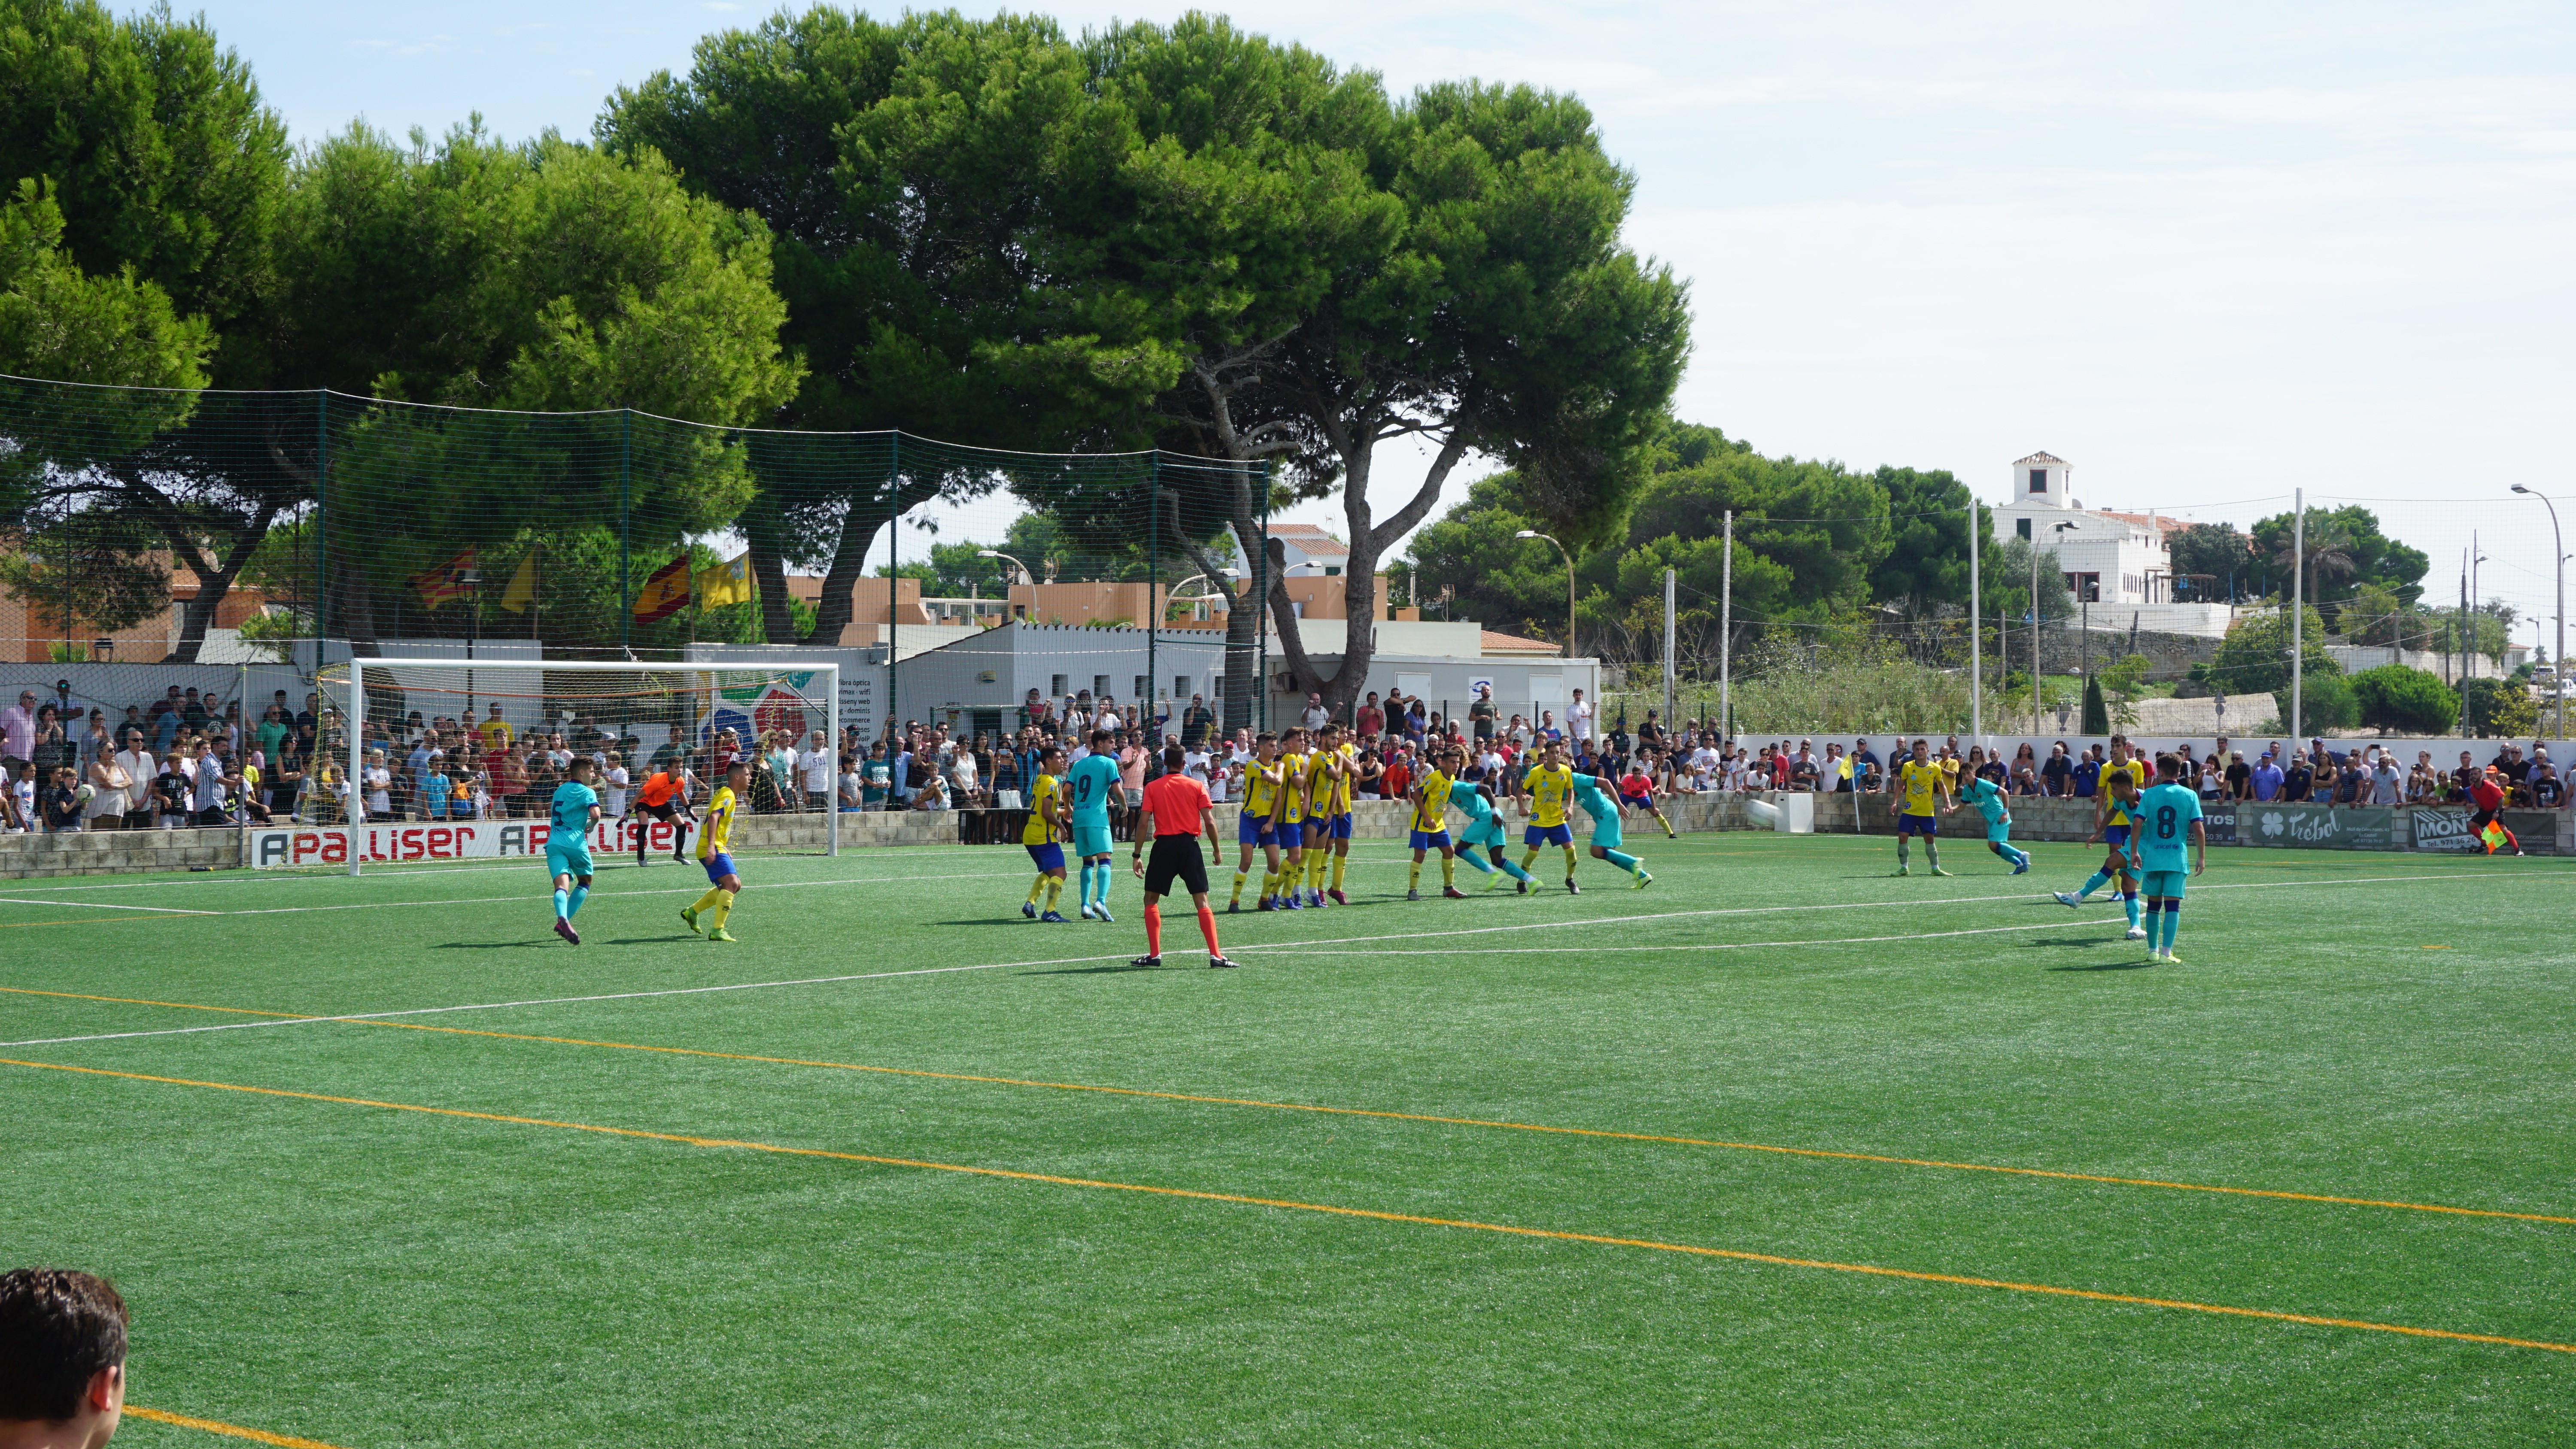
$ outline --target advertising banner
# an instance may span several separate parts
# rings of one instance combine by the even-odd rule
[[[349,826],[259,827],[247,831],[247,863],[254,868],[346,866],[355,835],[361,865],[465,860],[543,857],[551,828],[545,820],[486,819],[438,823],[424,822],[372,824],[352,830]],[[666,854],[672,849],[673,826],[646,818],[602,823],[589,832],[593,856],[634,852],[636,830],[649,826],[649,849]]]
[[[2473,812],[2467,808],[2419,806],[2412,809],[2412,847],[2417,851],[2440,852],[2482,851],[2484,847],[2471,823]]]
[[[2251,803],[2238,805],[2234,833],[2236,844],[2319,849],[2385,850],[2397,848],[2395,808],[2340,809],[2313,803]]]
[[[2232,801],[2205,801],[2203,819],[2207,842],[2212,845],[2237,845],[2238,812],[2253,807]]]

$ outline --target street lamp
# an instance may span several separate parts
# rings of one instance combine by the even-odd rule
[[[1566,562],[1568,594],[1568,629],[1562,657],[1570,659],[1574,656],[1575,632],[1575,607],[1576,603],[1574,562],[1569,551],[1556,538],[1537,531],[1524,529],[1516,532],[1515,538],[1526,539],[1535,538],[1544,539],[1557,547]]]
[[[2553,664],[2556,699],[2554,734],[2557,738],[2565,739],[2565,658],[2564,629],[2565,622],[2564,579],[2565,552],[2553,503],[2547,496],[2525,485],[2511,484],[2511,491],[2540,499],[2548,510],[2552,521],[2556,560],[2556,639],[2553,648]]]
[[[989,549],[980,549],[977,554],[978,558],[1003,560],[1019,569],[1021,575],[1034,587],[1036,582],[1033,573],[1016,557],[1000,551]],[[1008,586],[1007,575],[1004,583]]]

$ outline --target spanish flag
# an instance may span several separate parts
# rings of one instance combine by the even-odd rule
[[[653,623],[669,617],[690,605],[692,594],[689,558],[684,554],[653,573],[645,582],[635,602],[633,616],[636,623]]]
[[[711,609],[730,604],[750,602],[754,596],[747,552],[734,560],[697,573],[694,585],[699,608]]]
[[[538,561],[542,546],[532,546],[520,563],[501,601],[501,607],[513,612],[524,612],[536,598],[538,583]]]
[[[424,607],[434,609],[469,594],[471,590],[464,577],[475,568],[477,554],[475,548],[469,547],[442,565],[413,575],[411,582],[421,598]]]

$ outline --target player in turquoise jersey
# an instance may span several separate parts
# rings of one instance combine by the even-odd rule
[[[1080,877],[1080,914],[1086,919],[1113,921],[1106,904],[1112,878],[1109,803],[1120,792],[1120,775],[1111,732],[1095,729],[1090,736],[1090,753],[1072,765],[1065,778],[1075,849],[1082,862]]]
[[[1626,854],[1618,848],[1623,842],[1619,805],[1615,796],[1615,783],[1592,775],[1576,773],[1571,778],[1575,801],[1593,821],[1589,853],[1616,866],[1632,876],[1632,889],[1644,889],[1654,878],[1645,869],[1640,859]]]
[[[1457,857],[1488,876],[1488,890],[1507,877],[1528,885],[1533,878],[1507,858],[1508,832],[1490,784],[1473,771],[1453,784],[1448,802],[1467,818],[1467,825],[1454,837]],[[1451,751],[1452,767],[1464,766],[1464,751]],[[1487,849],[1491,865],[1473,853],[1479,845]]]
[[[2145,760],[2131,758],[2126,740],[2115,737],[2112,743],[2112,763],[2101,773],[2096,800],[2097,827],[2094,836],[2103,842],[2107,854],[2100,868],[2075,892],[2055,892],[2054,899],[2070,908],[2079,908],[2100,886],[2111,884],[2127,915],[2127,940],[2149,939],[2141,923],[2136,854],[2136,813],[2148,778]]]
[[[2026,873],[2030,870],[2030,856],[2009,843],[2011,818],[2003,789],[1992,780],[1981,776],[1974,776],[1963,786],[1962,793],[1967,802],[1977,807],[1987,823],[1987,834],[1990,850],[2013,865],[2015,875]]]
[[[2183,783],[2183,765],[2178,756],[2166,755],[2158,758],[2158,783],[2148,788],[2140,798],[2138,812],[2138,858],[2141,870],[2151,960],[2179,965],[2173,951],[2188,877],[2206,869],[2206,832],[2197,791]]]
[[[570,919],[586,900],[594,873],[587,835],[601,814],[599,799],[591,784],[596,762],[586,756],[576,756],[570,767],[570,778],[557,787],[551,802],[546,849],[547,866],[553,885],[556,933],[573,946],[581,944]]]

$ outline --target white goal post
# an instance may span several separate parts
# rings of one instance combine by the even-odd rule
[[[467,716],[478,697],[498,703],[500,697],[548,701],[547,676],[623,676],[623,680],[602,678],[604,688],[627,684],[626,692],[566,696],[573,699],[631,699],[647,693],[664,698],[715,701],[759,687],[763,681],[794,681],[801,685],[790,697],[805,710],[819,705],[825,720],[825,751],[836,759],[841,748],[840,665],[836,657],[782,655],[753,661],[646,662],[382,657],[349,659],[344,733],[348,875],[360,875],[362,857],[373,852],[359,846],[370,826],[365,787],[365,762],[369,744],[369,681],[422,689],[421,680],[461,682]],[[832,772],[836,790],[824,800],[826,854],[839,854],[838,768]],[[457,683],[426,686],[436,693],[458,694]],[[760,702],[750,701],[744,712],[755,716]],[[706,742],[691,737],[692,750]],[[692,723],[690,733],[708,726]]]

